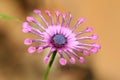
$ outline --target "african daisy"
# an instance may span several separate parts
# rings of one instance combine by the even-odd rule
[[[74,52],[76,51],[83,54],[84,55],[89,55],[91,53],[97,53],[100,48],[100,45],[96,43],[86,43],[81,41],[84,40],[92,40],[92,41],[97,39],[99,37],[95,34],[90,35],[92,36],[86,36],[78,37],[79,35],[90,32],[94,32],[93,31],[91,27],[88,27],[84,30],[76,33],[75,30],[79,25],[85,21],[85,18],[82,18],[78,19],[77,23],[71,28],[70,29],[70,25],[72,18],[71,12],[69,15],[60,13],[59,11],[55,11],[56,19],[56,21],[53,20],[52,15],[49,10],[45,10],[45,12],[48,16],[50,19],[51,24],[50,22],[49,24],[43,16],[40,10],[34,10],[33,12],[39,16],[45,24],[47,26],[45,27],[38,21],[34,18],[29,16],[26,18],[27,22],[23,22],[22,29],[23,32],[26,33],[31,33],[40,37],[39,39],[28,39],[30,38],[25,39],[24,44],[29,45],[35,42],[40,42],[44,43],[37,46],[31,46],[28,48],[28,52],[30,53],[34,53],[37,49],[38,53],[39,53],[43,51],[44,49],[49,47],[50,49],[50,50],[47,56],[44,57],[44,62],[47,63],[48,63],[51,55],[55,51],[57,51],[60,56],[59,61],[61,65],[65,65],[67,62],[63,54],[66,54],[68,56],[69,60],[72,64],[75,64],[76,60],[75,61],[75,57],[82,63],[86,62],[85,61],[84,57],[80,56]],[[35,24],[40,28],[43,30],[40,30],[36,28],[31,25],[30,24],[30,23],[34,23]],[[62,16],[62,20],[60,23],[60,16]],[[67,18],[67,22],[66,20]]]

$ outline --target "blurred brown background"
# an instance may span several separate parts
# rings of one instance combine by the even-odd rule
[[[98,34],[99,38],[98,42],[101,44],[102,48],[99,52],[99,53],[95,55],[91,55],[90,57],[86,57],[86,64],[82,64],[78,62],[76,65],[73,65],[69,64],[63,67],[58,64],[58,60],[57,59],[52,68],[48,80],[120,80],[120,50],[120,41],[120,0],[72,0],[74,1],[66,0],[0,0],[0,13],[1,13],[13,16],[19,18],[24,21],[25,20],[25,16],[29,15],[33,15],[32,10],[36,8],[39,9],[43,10],[48,9],[52,11],[57,10],[61,11],[62,12],[71,12],[73,16],[73,23],[71,24],[74,24],[75,20],[80,17],[84,17],[88,20],[78,29],[82,29],[88,26],[93,26],[94,30],[94,32]],[[43,62],[43,60],[44,54],[40,54],[40,55],[36,53],[31,55],[27,53],[27,48],[28,46],[23,45],[23,40],[27,37],[31,37],[31,34],[26,34],[22,33],[21,28],[21,22],[14,21],[10,20],[0,19],[0,80],[42,80],[46,67],[46,66]],[[47,50],[43,53],[47,53],[48,51]]]

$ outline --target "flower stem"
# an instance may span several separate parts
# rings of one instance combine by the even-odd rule
[[[52,65],[56,55],[57,51],[54,51],[52,55],[48,65],[45,73],[44,78],[43,80],[47,80],[48,75]]]

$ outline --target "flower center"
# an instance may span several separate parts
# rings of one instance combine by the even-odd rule
[[[66,38],[61,34],[57,34],[53,36],[52,41],[55,47],[60,48],[64,46],[67,42]]]

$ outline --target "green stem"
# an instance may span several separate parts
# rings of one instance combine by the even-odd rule
[[[52,65],[56,55],[57,51],[54,51],[52,55],[48,65],[44,76],[43,80],[47,80],[48,75]]]

